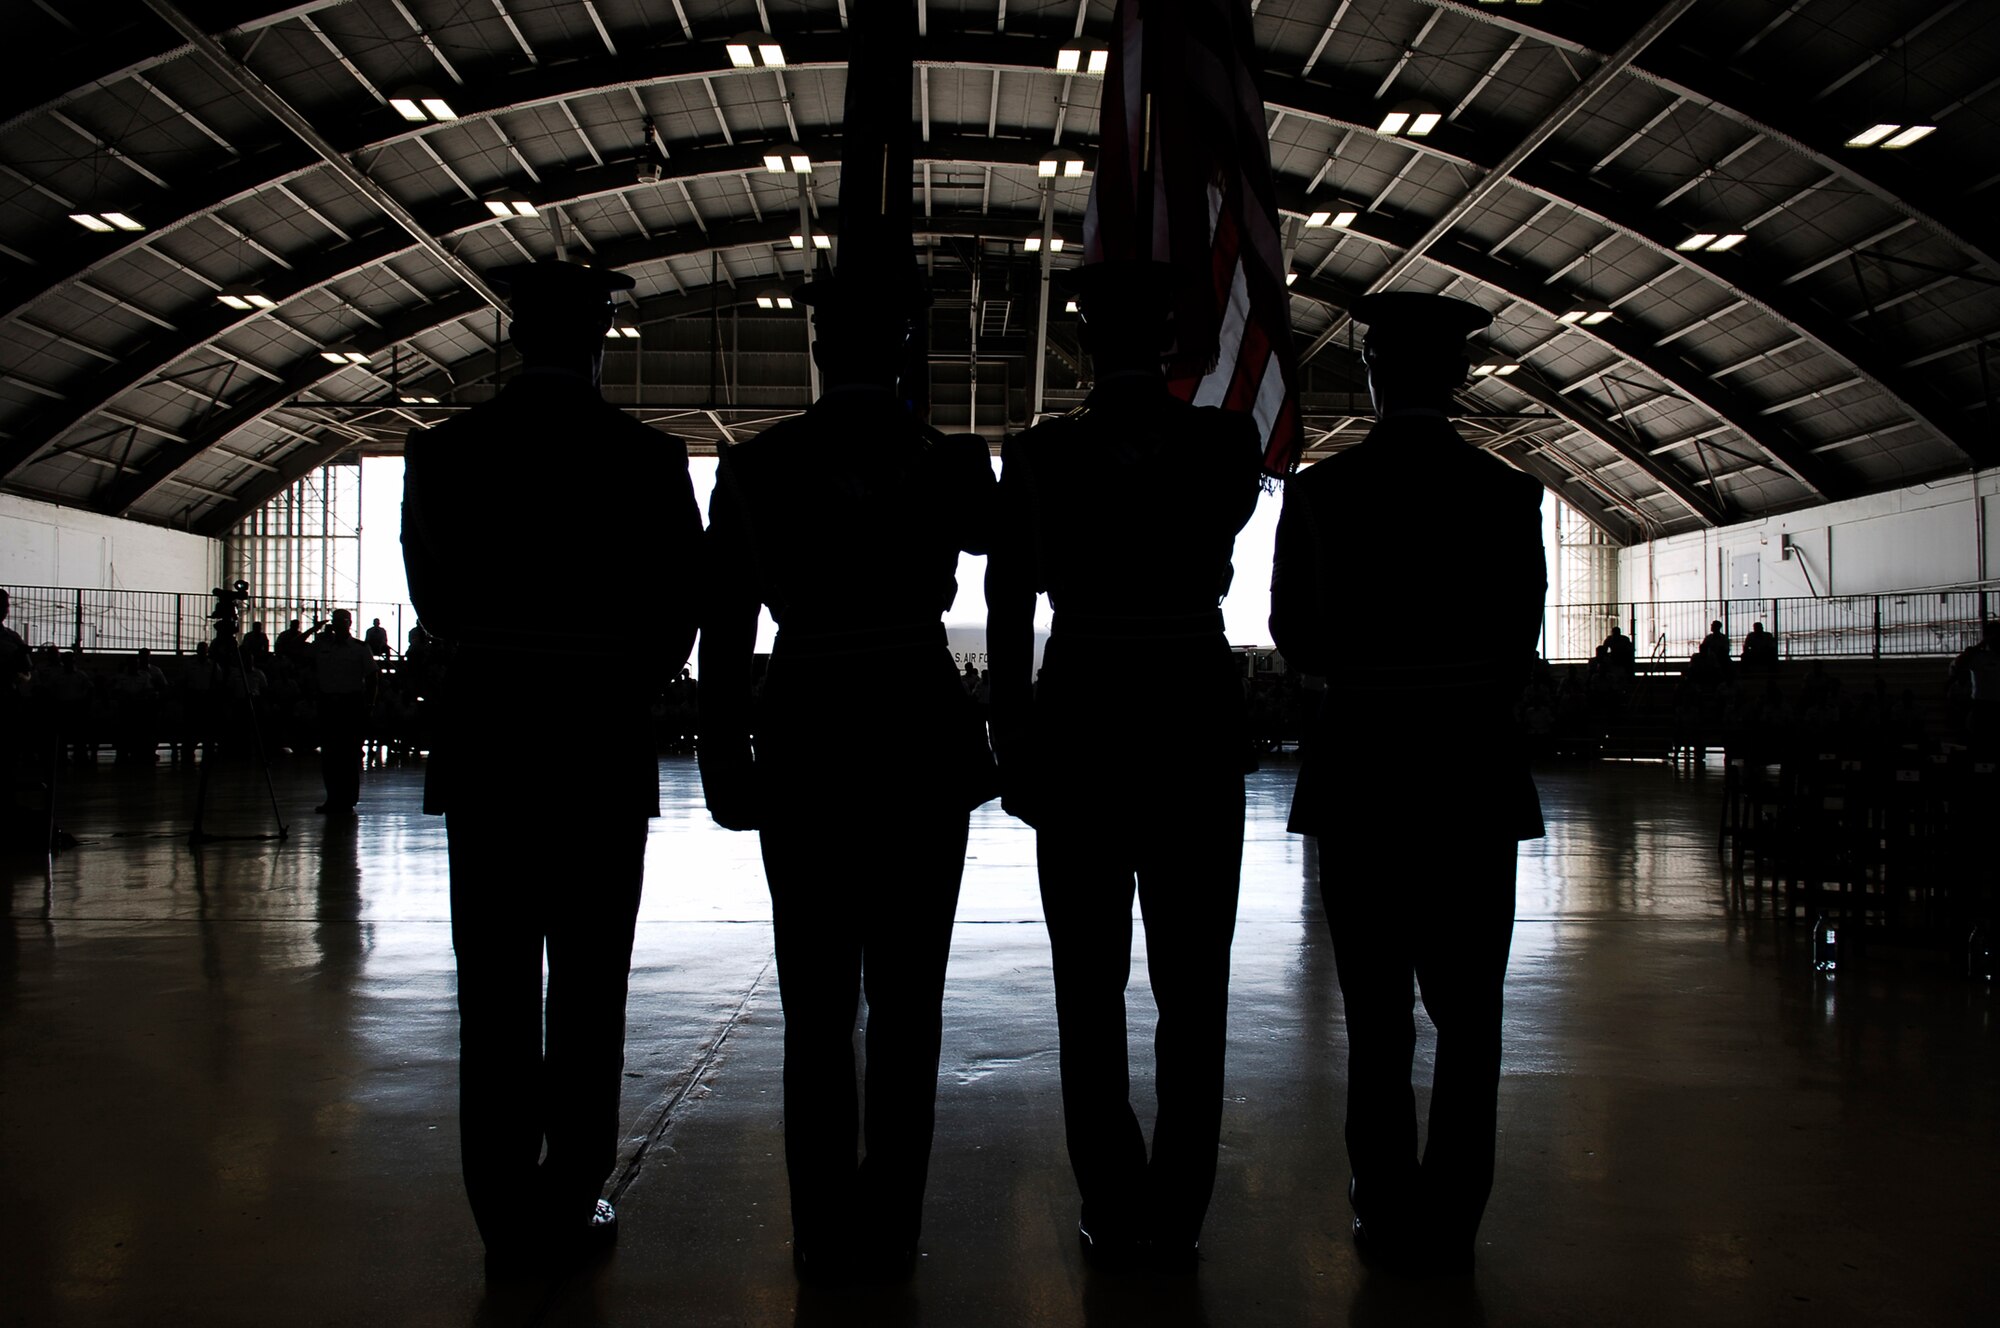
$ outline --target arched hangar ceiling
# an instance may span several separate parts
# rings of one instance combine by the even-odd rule
[[[802,276],[796,181],[764,171],[765,153],[796,142],[819,163],[807,186],[815,228],[830,226],[838,182],[846,0],[107,0],[85,16],[52,0],[22,0],[1,18],[10,50],[35,52],[0,95],[0,485],[21,494],[216,533],[285,482],[349,448],[390,447],[409,425],[487,395],[506,360],[483,270],[558,251],[627,270],[638,280],[631,337],[608,350],[611,394],[697,442],[741,433],[805,403],[804,332],[796,314],[756,309],[754,295]],[[2000,7],[1977,0],[1542,0],[1264,0],[1251,6],[1290,257],[1313,455],[1341,446],[1365,427],[1343,310],[1362,291],[1446,290],[1496,310],[1485,353],[1497,367],[1467,388],[1468,427],[1625,541],[1918,482],[1997,460],[1990,359],[2000,320],[1992,189],[2000,180]],[[936,289],[932,402],[939,423],[996,433],[1025,419],[1039,259],[1024,253],[1048,205],[1071,262],[1090,175],[1042,184],[1035,163],[1054,146],[1093,152],[1101,81],[1054,67],[1066,39],[1110,36],[1110,0],[924,0],[911,110],[923,136],[911,188]],[[1411,98],[1431,103],[1440,119],[1422,139],[1382,131],[1383,114]],[[1057,404],[1074,397],[1076,364],[1058,311],[1047,369]],[[448,102],[453,119],[413,125],[390,106],[411,87]],[[767,32],[786,65],[736,68],[727,40]],[[485,201],[505,189],[531,199],[537,215],[496,220]],[[88,231],[71,217],[116,211],[145,229]],[[217,296],[252,285],[271,307],[228,308]],[[1699,234],[1745,236],[1724,251],[1685,247]],[[1584,304],[1611,313],[1593,324],[1559,321]],[[338,344],[371,358],[337,367],[323,355]]]

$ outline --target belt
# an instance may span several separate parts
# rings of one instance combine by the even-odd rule
[[[1060,610],[1054,616],[1051,627],[1051,638],[1117,640],[1169,640],[1202,639],[1221,635],[1224,627],[1222,612],[1217,608],[1177,614],[1116,615]]]
[[[805,626],[781,627],[773,646],[773,656],[812,658],[868,655],[944,648],[947,638],[941,622],[836,628],[820,628]]]

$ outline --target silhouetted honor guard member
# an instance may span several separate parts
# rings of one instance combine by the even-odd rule
[[[868,260],[844,242],[839,276],[807,286],[825,392],[808,410],[723,453],[709,515],[709,591],[700,652],[701,768],[711,814],[726,828],[759,830],[773,913],[785,1033],[784,1116],[796,1270],[809,1282],[834,1282],[906,1273],[918,1239],[932,1133],[946,961],[966,847],[969,810],[998,791],[984,731],[949,651],[940,619],[955,597],[959,551],[985,552],[994,481],[985,444],[974,436],[948,438],[919,421],[895,389],[905,347],[926,300],[910,256],[907,228],[892,250]],[[853,1038],[859,995],[867,994],[865,1160],[856,1163],[857,1105]],[[751,665],[760,602],[779,625],[758,714],[751,715]]]
[[[1538,482],[1461,440],[1445,415],[1469,368],[1464,339],[1492,319],[1476,306],[1440,296],[1393,292],[1357,300],[1353,317],[1367,327],[1365,354],[1378,421],[1364,441],[1289,480],[1276,542],[1270,627],[1289,667],[1327,677],[1327,706],[1309,734],[1289,829],[1320,838],[1321,890],[1331,929],[1351,1049],[1346,1129],[1357,1242],[1364,1254],[1410,1272],[1464,1272],[1493,1179],[1502,993],[1513,922],[1516,842],[1543,834],[1536,792],[1511,715],[1533,663],[1545,588]],[[1413,587],[1458,593],[1453,649],[1417,660],[1386,654],[1366,625],[1391,618]],[[1438,1034],[1428,1145],[1419,1161],[1412,1087],[1414,976]]]
[[[411,596],[429,633],[452,651],[426,783],[425,811],[447,815],[461,1036],[461,1129],[466,1189],[493,1268],[533,1267],[609,1240],[616,1216],[598,1196],[615,1163],[624,1044],[624,1012],[648,821],[660,808],[649,704],[688,656],[695,630],[693,595],[701,529],[683,445],[602,400],[597,383],[612,293],[634,285],[621,274],[545,260],[491,274],[513,306],[512,338],[525,366],[493,400],[408,439],[403,538]],[[573,626],[557,641],[502,616],[520,604],[561,615]],[[587,674],[591,687],[558,697],[538,682],[557,669]],[[530,765],[554,726],[562,724],[560,765]],[[546,1021],[541,971],[547,949]]]
[[[1130,1263],[1149,1247],[1165,1267],[1191,1268],[1214,1181],[1221,1118],[1230,950],[1238,897],[1248,739],[1243,689],[1217,606],[1231,583],[1233,542],[1261,493],[1262,442],[1249,416],[1189,405],[1169,393],[1162,360],[1171,339],[1169,266],[1126,259],[1083,267],[1073,275],[1096,384],[1082,407],[1009,440],[1000,487],[1000,518],[987,578],[994,735],[1007,810],[1036,826],[1041,893],[1053,950],[1066,1140],[1083,1201],[1080,1235],[1086,1257],[1099,1266]],[[1156,1041],[1158,1113],[1151,1156],[1129,1099],[1125,995],[1130,969],[1135,878],[1159,1018]],[[1036,593],[1046,591],[1055,614],[1038,684],[1030,682]]]

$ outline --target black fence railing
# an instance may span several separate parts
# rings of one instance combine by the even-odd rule
[[[1906,591],[1869,595],[1606,603],[1552,606],[1547,613],[1547,653],[1553,661],[1587,660],[1614,624],[1634,638],[1638,656],[1684,661],[1698,650],[1711,622],[1720,620],[1736,651],[1755,621],[1774,635],[1782,658],[1869,658],[1954,655],[1979,641],[1983,622],[2000,608],[2000,585],[1982,587]]]
[[[6,585],[11,600],[7,624],[33,648],[53,643],[59,649],[77,648],[90,653],[151,651],[156,654],[192,654],[198,644],[214,636],[210,616],[216,602],[210,593],[193,593],[83,589]],[[343,607],[354,613],[357,637],[378,617],[389,633],[392,645],[401,652],[416,621],[405,605],[392,603],[283,602],[252,597],[243,607],[243,628],[262,620],[268,636],[275,638],[291,619],[299,618],[306,627]]]

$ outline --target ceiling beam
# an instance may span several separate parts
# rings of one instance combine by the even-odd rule
[[[73,412],[49,412],[0,441],[0,479],[27,463],[36,450],[191,353],[195,353],[262,314],[234,312],[214,302],[188,314],[171,335],[156,337],[126,351],[77,396]],[[400,231],[384,228],[346,245],[325,249],[261,285],[282,310],[289,302],[417,250]],[[692,255],[762,243],[783,245],[797,221],[776,213],[771,224],[719,225],[681,237],[662,235],[646,251],[661,256]],[[546,177],[540,194],[545,207],[567,207],[585,200],[657,187],[637,183],[627,163],[615,163]],[[762,144],[681,148],[673,158],[682,174],[661,183],[762,172]],[[1042,150],[1036,143],[941,135],[928,146],[936,157],[1032,169]],[[418,223],[439,236],[458,239],[479,228],[506,225],[473,200],[455,197],[431,206],[420,215]],[[985,216],[976,227],[959,218],[918,227],[920,233],[944,225],[954,233],[1023,238],[1039,227],[1035,217]],[[838,140],[810,140],[802,145],[820,161],[837,155]],[[1066,244],[1081,242],[1073,227],[1062,228]]]
[[[1643,471],[1704,526],[1713,527],[1725,523],[1732,517],[1713,487],[1701,488],[1650,454],[1645,446],[1575,394],[1565,395],[1541,379],[1531,368],[1510,377],[1508,386],[1551,410]]]
[[[150,492],[264,414],[295,399],[329,377],[344,371],[308,351],[223,409],[216,410],[184,435],[185,442],[158,447],[138,464],[137,472],[106,488],[91,505],[110,515],[128,515]],[[782,216],[759,222],[747,222],[712,228],[708,233],[689,232],[677,242],[658,239],[603,246],[598,256],[601,267],[633,271],[680,256],[704,254],[712,250],[783,244],[794,222]],[[481,312],[486,306],[468,291],[458,291],[385,322],[381,330],[351,339],[359,350],[378,357],[397,344]],[[972,236],[990,235],[991,218],[974,215],[925,218],[916,228],[923,233]],[[641,307],[674,307],[689,316],[707,316],[710,294],[705,288],[688,296],[658,296]],[[1080,235],[1072,228],[1057,228],[1070,243],[1080,243]],[[727,302],[741,304],[752,298],[729,293],[720,296]]]

